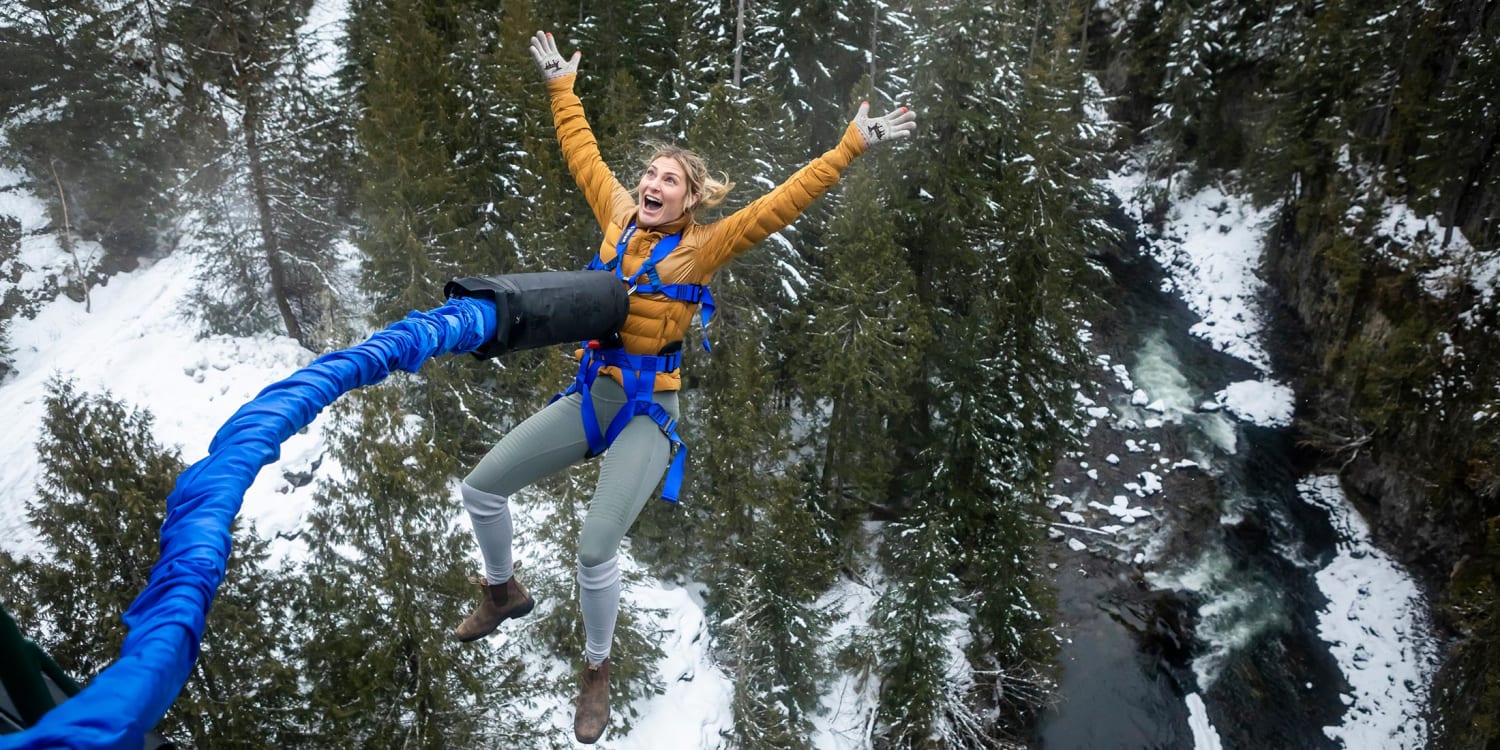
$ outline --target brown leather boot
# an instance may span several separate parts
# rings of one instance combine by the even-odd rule
[[[603,662],[597,665],[588,664],[586,659],[581,681],[581,688],[575,711],[575,736],[578,741],[585,744],[593,744],[599,739],[609,722],[610,711],[609,686],[609,661],[607,657]]]
[[[491,585],[483,582],[481,603],[453,632],[458,641],[469,642],[491,634],[505,619],[521,617],[531,612],[535,602],[514,573],[509,580],[501,584]]]

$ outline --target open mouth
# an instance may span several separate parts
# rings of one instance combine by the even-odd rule
[[[650,197],[643,197],[642,202],[644,207],[649,210],[659,210],[662,206],[661,201]]]

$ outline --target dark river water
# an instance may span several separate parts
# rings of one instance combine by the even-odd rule
[[[1181,300],[1161,291],[1163,274],[1154,261],[1129,254],[1104,260],[1113,279],[1092,336],[1104,389],[1091,393],[1096,421],[1082,451],[1059,463],[1054,493],[1056,576],[1062,639],[1058,699],[1040,726],[1037,745],[1052,750],[1115,748],[1211,748],[1216,737],[1222,748],[1328,748],[1340,746],[1322,728],[1339,723],[1345,710],[1339,696],[1348,686],[1318,632],[1318,610],[1326,603],[1313,575],[1333,557],[1337,540],[1325,512],[1300,500],[1296,483],[1309,469],[1286,429],[1263,429],[1214,408],[1214,394],[1231,382],[1257,378],[1255,369],[1187,333],[1197,319]],[[1119,517],[1126,506],[1140,515],[1132,524]],[[1196,702],[1197,734],[1188,705]]]

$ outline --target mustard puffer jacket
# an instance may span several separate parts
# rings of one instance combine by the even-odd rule
[[[659,239],[681,231],[680,244],[656,267],[663,284],[708,284],[719,268],[760,241],[788,225],[837,181],[843,171],[866,147],[852,122],[836,147],[809,162],[779,186],[728,217],[709,224],[697,224],[688,215],[673,223],[649,229],[640,228],[631,236],[621,266],[627,279],[637,273]],[[547,82],[555,127],[568,167],[604,233],[598,255],[606,264],[617,255],[616,245],[624,229],[636,218],[636,198],[615,177],[601,157],[581,102],[571,89],[576,76],[568,75]],[[696,306],[653,294],[635,294],[630,297],[629,312],[621,332],[624,348],[631,354],[657,354],[670,344],[681,341],[695,316]],[[680,371],[658,374],[653,388],[658,392],[681,389]],[[623,381],[616,367],[601,370],[618,382]]]

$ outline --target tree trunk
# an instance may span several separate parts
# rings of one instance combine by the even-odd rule
[[[273,297],[289,336],[304,346],[309,347],[289,302],[286,277],[275,229],[258,132],[260,116],[258,94],[242,82],[240,89],[243,106],[242,125],[250,166],[252,190],[257,212]]]
[[[736,89],[740,88],[741,81],[742,56],[744,40],[744,21],[746,0],[739,0],[736,22],[736,39],[733,69],[733,84]]]
[[[826,495],[830,495],[834,488],[835,477],[838,472],[835,467],[838,454],[838,446],[843,436],[840,423],[845,409],[843,402],[843,393],[834,399],[829,419],[829,425],[825,448],[822,475],[822,489]]]
[[[1445,231],[1442,246],[1446,248],[1449,244],[1455,227],[1466,223],[1472,210],[1475,197],[1483,193],[1485,185],[1485,176],[1490,172],[1497,148],[1497,140],[1500,140],[1500,129],[1492,124],[1487,145],[1484,152],[1476,162],[1470,167],[1455,199],[1454,206]]]
[[[63,190],[55,165],[56,160],[52,159],[49,163],[56,188],[63,222],[63,231],[59,237],[64,249],[71,257],[76,281],[81,287],[86,312],[91,312],[91,301],[89,291],[89,282],[86,270],[79,261],[76,243],[71,230],[66,196]]]
[[[168,75],[163,49],[165,35],[160,16],[157,11],[156,2],[148,0],[145,5],[152,28],[151,47],[157,68],[155,74],[159,80],[165,82]]]

